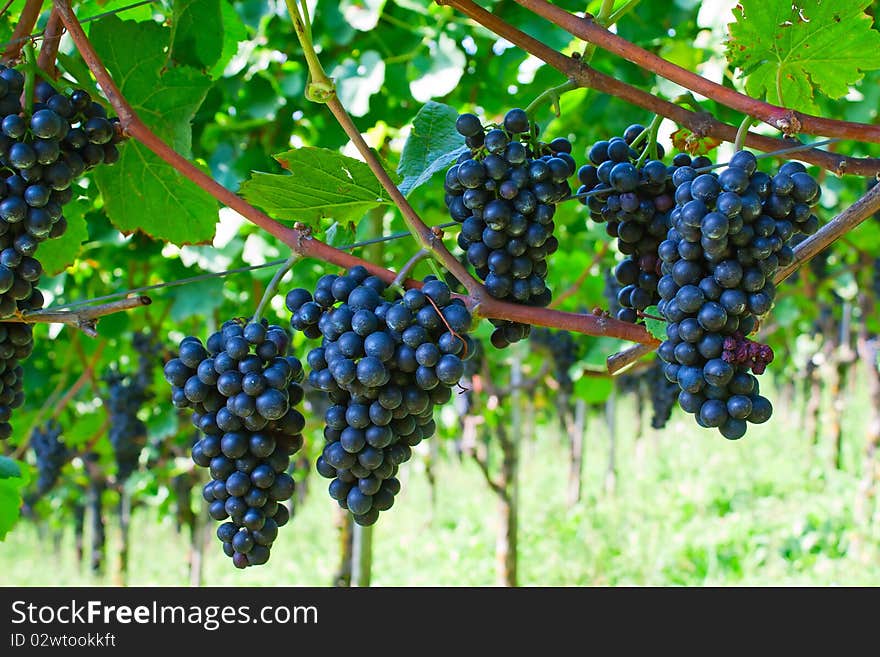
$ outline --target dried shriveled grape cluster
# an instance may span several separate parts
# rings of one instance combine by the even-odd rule
[[[209,504],[209,514],[217,521],[229,520],[218,527],[217,533],[224,550],[238,568],[266,563],[279,529],[289,520],[289,511],[283,503],[293,495],[294,481],[287,472],[291,456],[302,447],[305,419],[295,407],[303,400],[303,370],[299,359],[287,355],[291,339],[283,328],[265,321],[257,322],[234,319],[228,321],[203,344],[197,337],[187,337],[179,344],[179,355],[164,365],[165,378],[172,385],[172,402],[179,408],[193,408],[192,422],[204,435],[192,448],[192,460],[199,466],[209,468],[212,480],[203,488],[203,497]]]
[[[647,143],[644,126],[636,124],[626,128],[623,136],[597,142],[588,151],[589,162],[578,170],[580,186],[577,193],[581,202],[589,207],[591,219],[606,226],[609,236],[617,238],[618,249],[626,257],[615,267],[614,274],[621,287],[618,293],[619,308],[615,313],[618,320],[638,322],[637,312],[656,304],[659,299],[657,285],[660,275],[660,261],[657,255],[657,247],[666,236],[669,225],[669,212],[674,206],[674,189],[671,176],[676,165],[693,164],[687,155],[678,156],[674,166],[668,167],[662,162],[664,153],[662,145],[656,144],[658,158],[639,162]]]
[[[750,371],[760,372],[773,354],[741,342],[756,329],[758,318],[771,310],[776,291],[773,278],[779,267],[790,263],[794,255],[789,241],[798,233],[815,233],[819,223],[811,208],[818,202],[820,187],[800,163],[786,162],[773,177],[757,170],[756,156],[743,150],[734,155],[727,168],[719,173],[699,173],[687,165],[673,172],[676,206],[670,216],[672,226],[658,251],[663,263],[658,289],[661,299],[657,307],[667,322],[667,338],[657,351],[666,364],[665,375],[680,386],[679,403],[703,427],[717,427],[726,438],[737,439],[745,435],[747,424],[766,422],[772,414],[771,402],[759,394],[758,380]]]
[[[558,249],[558,240],[553,235],[556,204],[572,194],[568,181],[577,169],[568,139],[558,138],[548,143],[539,142],[537,125],[531,124],[524,110],[513,109],[507,112],[500,126],[484,126],[475,114],[463,114],[458,117],[456,127],[470,149],[447,171],[445,183],[445,201],[452,219],[462,224],[457,242],[492,297],[533,306],[547,306],[553,297],[545,281],[548,271],[547,258]],[[490,340],[496,348],[503,348],[528,336],[531,326],[505,320],[491,320],[495,328]]]
[[[390,295],[385,283],[358,265],[342,276],[325,275],[318,281],[314,294],[302,288],[288,292],[285,303],[292,313],[291,326],[310,337],[322,337],[321,345],[308,353],[309,383],[327,394],[332,405],[325,411],[325,446],[315,465],[318,472],[331,480],[328,493],[362,525],[375,524],[380,512],[389,509],[401,487],[396,475],[400,465],[410,459],[412,448],[435,433],[433,407],[448,402],[464,370],[464,363],[475,351],[467,333],[473,318],[461,300],[452,298],[447,284],[432,277],[425,278],[423,288]]]

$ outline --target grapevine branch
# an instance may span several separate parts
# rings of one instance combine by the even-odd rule
[[[451,6],[486,28],[558,70],[580,87],[589,88],[620,98],[626,102],[670,119],[692,131],[695,135],[712,137],[733,143],[736,139],[738,127],[717,120],[708,112],[696,112],[653,95],[602,73],[584,63],[580,58],[568,57],[519,30],[497,16],[487,11],[470,0],[436,0],[437,3]],[[880,172],[880,158],[857,158],[840,155],[818,149],[802,151],[797,158],[840,175],[847,173],[861,175],[874,175]],[[745,145],[766,152],[784,149],[792,145],[792,140],[774,138],[750,132],[745,137]]]
[[[596,22],[591,15],[581,18],[544,0],[516,0],[517,3],[577,37],[625,59],[646,70],[742,113],[755,117],[786,134],[805,133],[880,143],[880,126],[818,117],[761,101],[697,75],[646,50],[609,31]]]
[[[74,311],[55,310],[51,309],[21,312],[9,317],[0,318],[0,323],[23,323],[27,324],[44,323],[61,323],[78,329],[88,336],[93,338],[99,336],[96,327],[98,319],[108,315],[126,311],[151,304],[151,299],[146,296],[137,296]]]
[[[15,28],[11,40],[7,45],[2,56],[2,62],[7,63],[16,60],[19,56],[22,48],[24,44],[28,39],[35,26],[42,9],[43,0],[27,0]]]
[[[63,27],[57,9],[53,7],[50,14],[44,33],[44,37],[37,62],[38,68],[45,72],[54,79],[59,75],[55,64],[62,34],[63,34]]]

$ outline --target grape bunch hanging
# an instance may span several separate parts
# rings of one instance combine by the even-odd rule
[[[318,473],[331,480],[328,493],[362,525],[375,524],[380,512],[390,509],[401,486],[396,476],[399,466],[411,458],[412,448],[435,433],[434,407],[448,402],[464,370],[464,362],[474,354],[474,345],[467,333],[473,318],[461,300],[452,298],[447,284],[429,275],[421,289],[409,289],[402,295],[391,291],[383,281],[359,265],[341,276],[327,274],[318,281],[314,294],[304,289],[293,289],[285,297],[293,328],[312,338],[322,337],[321,345],[312,349],[307,357],[309,384],[327,394],[332,405],[324,412],[326,445],[316,463]]]
[[[56,420],[51,420],[43,425],[35,427],[31,435],[30,444],[35,454],[38,476],[35,490],[26,499],[28,506],[32,506],[44,495],[54,487],[57,482],[63,467],[69,457],[69,450],[61,439],[62,431],[61,425]]]
[[[676,157],[673,166],[667,167],[662,161],[665,153],[661,144],[655,144],[657,159],[646,159],[648,146],[647,131],[643,126],[635,124],[628,127],[622,136],[596,142],[588,151],[589,164],[583,165],[578,171],[580,186],[577,191],[578,199],[588,207],[592,221],[605,224],[607,235],[617,239],[618,250],[626,257],[614,269],[614,275],[621,287],[616,298],[620,308],[615,312],[617,319],[633,323],[639,321],[638,312],[658,303],[657,286],[660,275],[660,261],[657,255],[657,247],[667,234],[670,210],[674,207],[674,191],[671,175],[677,165],[692,164],[690,157],[685,154]]]
[[[562,137],[547,143],[538,140],[538,126],[531,123],[523,109],[508,110],[500,126],[484,126],[476,115],[467,113],[457,117],[456,126],[469,148],[447,172],[445,182],[445,200],[450,216],[462,225],[457,242],[492,297],[528,305],[544,307],[550,303],[552,294],[545,281],[548,271],[547,260],[558,248],[553,219],[557,203],[571,195],[568,180],[576,170],[571,143]],[[491,320],[495,328],[490,340],[496,348],[503,348],[528,336],[531,326],[505,320]]]
[[[680,386],[679,405],[703,427],[716,427],[728,440],[743,437],[748,423],[763,423],[772,416],[772,404],[761,395],[757,379],[773,356],[770,349],[745,338],[757,328],[759,318],[770,310],[777,291],[772,279],[779,268],[792,262],[794,255],[789,241],[798,233],[813,234],[818,228],[818,218],[811,212],[820,195],[820,187],[799,162],[787,162],[773,177],[757,170],[757,160],[751,152],[738,151],[721,173],[699,173],[691,166],[680,167],[673,173],[676,205],[670,215],[671,227],[657,250],[662,261],[658,310],[667,321],[667,338],[658,349],[667,378]]]
[[[192,447],[192,458],[197,466],[209,468],[212,481],[204,486],[203,493],[213,519],[224,522],[216,530],[224,551],[238,569],[266,563],[279,528],[289,521],[289,511],[283,503],[293,495],[294,481],[287,472],[291,456],[302,448],[305,419],[296,407],[303,400],[303,370],[299,359],[287,355],[291,340],[283,328],[265,321],[257,322],[234,319],[228,321],[203,344],[197,337],[187,337],[180,343],[178,356],[164,366],[165,379],[172,385],[172,402],[177,408],[193,408],[192,423],[205,435]]]
[[[35,254],[40,243],[65,234],[67,223],[62,213],[63,207],[73,199],[72,183],[88,170],[102,163],[112,164],[120,158],[116,145],[122,139],[101,105],[93,101],[87,92],[77,89],[68,94],[56,91],[48,82],[40,81],[35,85],[33,107],[27,112],[20,101],[24,86],[24,76],[16,69],[0,66],[0,164],[4,165],[0,179],[0,318],[9,318],[19,311],[35,310],[43,306],[43,294],[36,288],[43,269]],[[9,422],[13,409],[23,404],[22,372],[18,362],[30,355],[33,347],[32,328],[26,324],[6,323],[0,334],[0,439],[8,438],[13,430]]]

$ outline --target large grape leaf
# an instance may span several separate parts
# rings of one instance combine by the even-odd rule
[[[23,476],[21,467],[17,462],[6,456],[0,456],[0,541],[4,540],[6,535],[12,528],[18,519],[22,500],[20,492],[28,480]]]
[[[44,271],[47,276],[57,275],[74,262],[80,250],[82,243],[88,239],[88,230],[85,218],[85,213],[91,206],[90,200],[78,199],[66,205],[64,215],[68,226],[66,232],[59,238],[48,240],[39,246],[39,257]]]
[[[797,0],[793,2],[769,2],[765,0],[741,0],[734,10],[735,22],[729,25],[730,38],[726,52],[730,63],[740,68],[747,77],[745,90],[754,97],[765,96],[770,102],[813,113],[819,111],[814,97],[817,90],[832,98],[839,98],[847,94],[849,87],[861,79],[864,71],[880,68],[880,33],[872,29],[872,20],[864,11],[870,0]]]
[[[445,104],[429,101],[419,111],[413,121],[413,127],[403,149],[397,172],[405,177],[399,187],[404,196],[429,180],[436,172],[443,170],[455,161],[465,150],[463,137],[455,130],[455,123],[458,113],[455,109]]]
[[[250,179],[241,184],[241,193],[249,202],[261,208],[271,215],[284,220],[308,222],[330,217],[341,223],[347,221],[357,221],[371,208],[391,202],[379,182],[365,163],[328,149],[309,147],[293,150],[274,156],[291,174],[273,174],[253,172]]]
[[[175,0],[173,6],[172,29],[172,57],[176,62],[204,69],[211,69],[223,53],[224,39],[223,16],[221,12],[220,0]]]
[[[154,23],[138,23],[109,16],[92,25],[91,40],[128,101],[155,133],[185,158],[191,155],[191,121],[212,83],[207,76],[192,68],[184,66],[167,67],[172,30]],[[115,166],[97,168],[93,176],[103,196],[108,217],[123,232],[129,233],[139,229],[156,238],[180,244],[207,242],[212,238],[217,220],[217,202],[213,197],[176,172],[141,144],[133,141],[122,146],[120,160]]]

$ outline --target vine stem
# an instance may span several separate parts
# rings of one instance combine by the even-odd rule
[[[576,37],[623,58],[650,72],[728,107],[759,119],[786,134],[802,133],[829,136],[880,143],[880,126],[832,119],[811,115],[761,101],[697,75],[646,50],[607,30],[589,16],[581,18],[545,0],[514,0],[520,5],[563,29]]]
[[[438,4],[451,6],[486,28],[548,64],[576,82],[579,87],[591,88],[619,98],[630,104],[664,116],[687,128],[697,135],[717,138],[729,142],[734,142],[738,127],[716,120],[709,112],[687,110],[683,106],[652,95],[638,88],[615,79],[592,68],[579,59],[568,57],[514,27],[499,17],[487,11],[470,0],[434,0]],[[880,158],[854,158],[816,149],[802,152],[799,159],[840,175],[847,173],[862,175],[874,175],[880,172]],[[790,140],[778,139],[749,132],[744,143],[750,147],[763,152],[780,150],[790,145]]]
[[[37,67],[53,79],[58,79],[58,71],[55,64],[62,34],[63,34],[63,26],[59,15],[57,9],[53,7],[47,22],[37,62]]]
[[[656,114],[647,128],[647,143],[635,166],[638,168],[642,167],[649,155],[656,160],[657,154],[657,137],[661,123],[664,119],[663,115]],[[640,137],[646,132],[644,131],[639,135]]]
[[[19,313],[9,317],[0,319],[0,323],[23,323],[27,324],[44,323],[58,323],[67,325],[78,329],[88,336],[94,338],[99,335],[96,328],[98,319],[105,316],[121,312],[126,312],[135,308],[146,306],[152,304],[149,296],[137,296],[74,311],[56,310],[38,310]]]
[[[275,273],[267,286],[251,320],[256,323],[260,322],[265,309],[277,292],[278,287],[282,279],[287,273],[302,256],[296,254],[287,260]]]
[[[410,271],[422,260],[431,255],[429,251],[425,249],[420,249],[417,253],[412,256],[401,268],[396,277],[388,287],[387,291],[390,293],[397,293],[402,295],[404,292],[403,284]]]
[[[2,58],[3,63],[8,63],[14,61],[19,57],[22,48],[29,38],[30,33],[32,32],[41,12],[44,0],[26,0],[24,8],[23,8],[9,43],[3,53]]]
[[[379,160],[366,142],[339,100],[335,96],[326,102],[328,108],[349,137],[372,171],[401,212],[405,222],[421,247],[429,251],[458,280],[462,283],[470,296],[479,303],[485,295],[483,287],[458,260],[449,251],[444,245],[440,236],[421,219],[391,179]]]
[[[532,119],[540,107],[549,102],[557,118],[560,114],[559,102],[562,94],[579,87],[576,81],[570,79],[565,82],[557,86],[547,89],[537,96],[525,109],[526,114]]]
[[[380,160],[366,142],[336,94],[333,82],[326,76],[311,39],[311,27],[308,19],[304,20],[297,7],[297,0],[286,0],[296,34],[307,61],[312,81],[306,95],[309,100],[326,104],[328,108],[401,213],[406,224],[421,248],[426,249],[462,283],[470,295],[478,302],[484,294],[484,288],[447,249],[438,234],[425,223],[412,207],[385,170]],[[316,90],[309,91],[317,78],[319,86]]]

